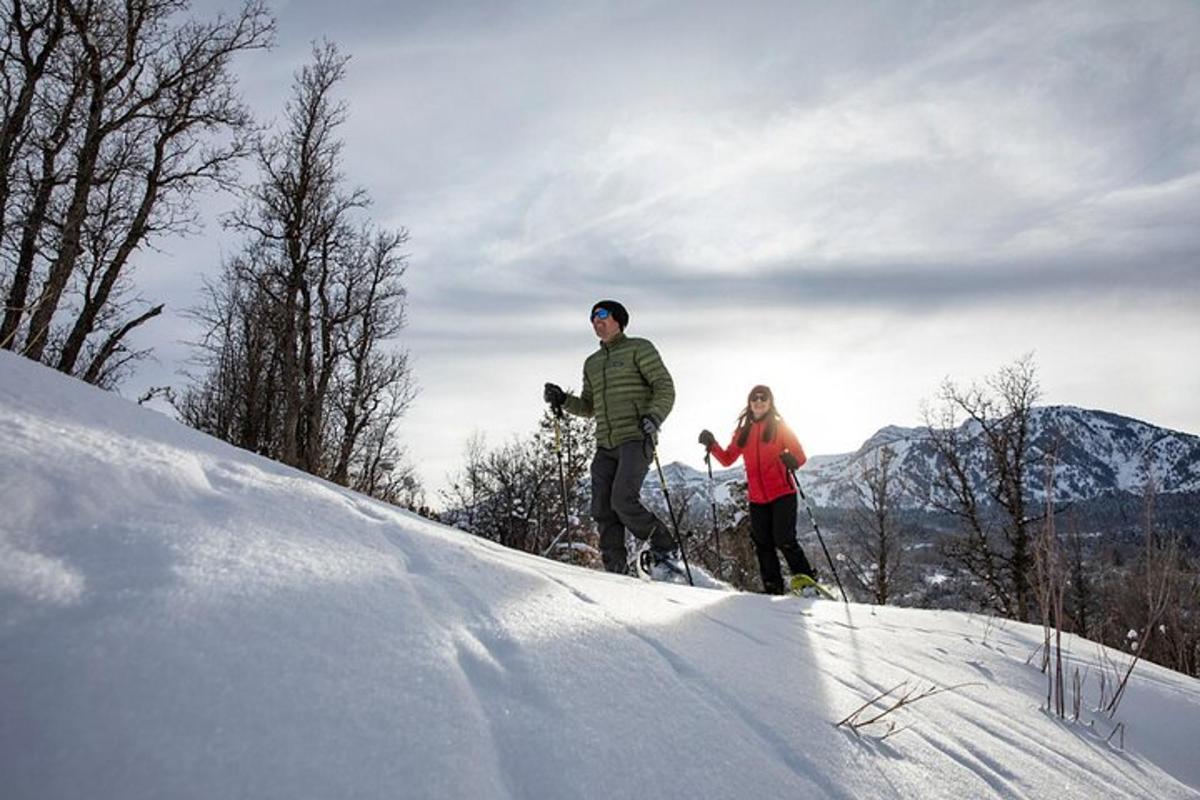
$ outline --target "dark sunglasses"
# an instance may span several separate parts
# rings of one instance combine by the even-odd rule
[[[595,310],[592,314],[591,319],[595,320],[596,319],[604,320],[609,318],[610,312],[604,308],[600,308]]]
[[[770,399],[768,395],[760,393],[757,393],[750,396],[750,402],[766,402]]]

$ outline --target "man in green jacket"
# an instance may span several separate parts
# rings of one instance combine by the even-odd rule
[[[582,389],[578,397],[566,394],[557,384],[545,383],[544,400],[577,416],[596,417],[597,450],[591,465],[592,491],[591,514],[598,527],[603,561],[607,572],[627,573],[626,529],[642,542],[649,538],[652,558],[657,562],[674,559],[674,542],[665,525],[640,503],[641,488],[653,456],[653,440],[673,406],[675,394],[673,381],[654,346],[645,339],[628,337],[623,333],[629,319],[627,310],[617,301],[603,300],[592,306],[591,323],[600,341],[600,348],[585,360]]]

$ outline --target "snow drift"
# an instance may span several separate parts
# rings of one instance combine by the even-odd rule
[[[0,368],[0,777],[4,798],[667,797],[1194,797],[1200,794],[1200,687],[1192,679],[1149,665],[1140,665],[1115,721],[1124,722],[1124,749],[1106,740],[1115,723],[1092,713],[1076,724],[1043,713],[1044,677],[1026,662],[1040,640],[1040,629],[962,614],[872,607],[642,583],[525,556],[429,522],[200,435],[164,417],[2,352]],[[882,741],[833,724],[875,695],[907,679],[914,687],[964,685],[890,714],[905,730]],[[1090,669],[1085,709],[1096,703],[1099,648],[1075,639],[1072,662]]]

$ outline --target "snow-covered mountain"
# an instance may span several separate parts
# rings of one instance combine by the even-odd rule
[[[199,434],[173,421],[7,353],[0,353],[0,791],[5,800],[72,798],[715,798],[819,796],[825,798],[1200,797],[1200,682],[1147,663],[1138,665],[1115,719],[1098,711],[1100,675],[1129,657],[1068,636],[1067,667],[1085,675],[1078,722],[1044,712],[1046,677],[1028,660],[1041,641],[1041,629],[953,612],[871,607],[640,582],[535,558],[425,520]],[[899,684],[914,697],[930,687],[947,690],[897,709],[856,733],[837,722]],[[882,739],[892,721],[903,730]]]
[[[1033,456],[1027,477],[1033,498],[1042,500],[1045,475],[1040,455],[1056,452],[1055,487],[1057,500],[1090,500],[1117,492],[1142,492],[1150,476],[1159,493],[1200,492],[1200,436],[1170,430],[1116,414],[1067,406],[1034,407],[1031,422]],[[800,472],[805,490],[815,504],[828,507],[845,506],[849,501],[844,488],[861,474],[864,465],[871,465],[885,445],[895,451],[894,474],[910,488],[905,504],[910,507],[923,507],[935,474],[936,454],[927,429],[889,426],[879,430],[852,453],[813,456]],[[688,485],[703,493],[708,475],[685,464],[675,463],[663,468],[669,485]],[[730,483],[745,480],[742,467],[714,472],[718,500],[728,495]],[[981,474],[985,456],[981,443],[970,452],[967,461]],[[961,440],[971,440],[975,425],[967,422],[959,428]],[[658,492],[656,478],[649,484]]]

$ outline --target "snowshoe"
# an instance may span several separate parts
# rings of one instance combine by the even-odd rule
[[[678,552],[671,550],[659,550],[644,544],[638,551],[634,560],[634,565],[637,576],[644,580],[651,581],[674,581],[678,575],[686,578],[686,573]]]
[[[789,593],[803,597],[820,597],[825,599],[836,600],[835,595],[828,589],[816,581],[812,576],[804,574],[798,574],[791,577],[789,585]]]

